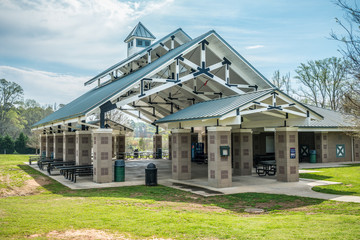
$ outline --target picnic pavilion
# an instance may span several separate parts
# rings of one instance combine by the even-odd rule
[[[209,185],[215,187],[231,187],[233,175],[251,175],[255,157],[271,158],[276,161],[276,180],[290,182],[299,181],[299,160],[306,160],[311,150],[316,150],[316,162],[360,161],[360,141],[346,134],[351,126],[341,113],[304,104],[286,94],[271,83],[218,34],[213,29],[193,39],[180,28],[157,40],[153,35],[140,21],[125,39],[128,57],[106,69],[86,82],[85,85],[94,85],[92,89],[35,124],[32,129],[40,135],[40,153],[65,161],[76,161],[76,165],[93,164],[93,180],[97,183],[105,183],[113,181],[113,158],[125,151],[125,135],[129,128],[109,121],[104,117],[106,112],[118,109],[125,113],[161,128],[171,130],[169,145],[169,158],[172,162],[170,171],[173,179],[182,180],[196,178],[191,169],[191,143],[197,141],[204,143],[208,160],[207,171]],[[153,137],[154,153],[162,146],[162,138],[158,131]],[[94,115],[99,116],[98,122],[90,122]]]

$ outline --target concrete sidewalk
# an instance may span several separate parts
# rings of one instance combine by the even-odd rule
[[[30,166],[71,189],[80,189],[103,188],[128,186],[145,185],[145,167],[151,162],[157,165],[158,171],[158,183],[170,187],[190,192],[204,196],[210,196],[226,194],[231,194],[253,192],[275,194],[281,194],[330,200],[360,203],[360,197],[356,196],[346,196],[321,193],[311,190],[315,186],[319,186],[335,184],[342,184],[338,182],[334,182],[308,179],[302,179],[298,182],[278,182],[275,177],[259,177],[254,171],[252,176],[233,176],[233,187],[225,188],[213,188],[208,185],[207,170],[207,165],[192,163],[192,175],[198,178],[184,181],[179,181],[171,179],[171,161],[162,159],[158,160],[150,159],[152,160],[136,160],[126,161],[126,166],[125,170],[126,174],[125,182],[116,182],[99,184],[92,181],[92,177],[78,177],[76,183],[71,182],[56,172],[50,176],[44,171],[39,170],[36,164]],[[299,168],[310,168],[333,167],[345,166],[354,162],[345,163],[337,163],[319,164],[301,163]],[[299,170],[304,172],[310,170]]]

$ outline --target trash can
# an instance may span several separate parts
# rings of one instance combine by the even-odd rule
[[[140,150],[136,149],[134,151],[134,158],[139,158],[139,151]]]
[[[163,149],[159,148],[158,147],[156,155],[156,159],[161,159],[162,157],[162,150]]]
[[[115,160],[114,173],[114,181],[117,182],[124,182],[125,180],[125,161],[123,160]]]
[[[157,169],[155,164],[151,163],[149,164],[148,164],[146,169],[145,170],[145,185],[148,186],[157,186]]]
[[[311,150],[309,151],[310,155],[310,163],[316,163],[316,150]]]

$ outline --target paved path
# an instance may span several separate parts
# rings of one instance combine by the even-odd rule
[[[252,192],[276,194],[282,194],[331,200],[360,203],[360,197],[356,196],[346,196],[321,193],[311,190],[314,186],[318,186],[336,184],[341,184],[341,183],[326,181],[307,179],[302,179],[298,182],[278,182],[275,177],[260,177],[254,173],[252,176],[237,176],[233,177],[233,186],[229,188],[213,188],[208,185],[207,172],[207,165],[192,164],[192,174],[198,176],[198,178],[185,181],[178,181],[171,179],[171,161],[167,160],[135,160],[131,161],[126,161],[126,177],[125,182],[116,182],[99,184],[92,181],[92,177],[79,177],[76,184],[73,183],[57,173],[50,177],[64,185],[72,189],[81,189],[100,188],[143,185],[145,184],[145,167],[151,162],[155,163],[158,169],[158,182],[163,185],[205,196],[210,196],[222,194],[230,194]],[[343,166],[350,163],[335,163],[319,164],[301,163],[299,168],[309,168],[336,167]],[[35,163],[31,167],[40,171]],[[41,172],[47,175],[46,170]],[[308,170],[300,170],[303,171],[310,171]]]

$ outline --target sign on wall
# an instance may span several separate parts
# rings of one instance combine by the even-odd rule
[[[290,148],[290,159],[295,159],[296,157],[296,149],[294,148]]]

